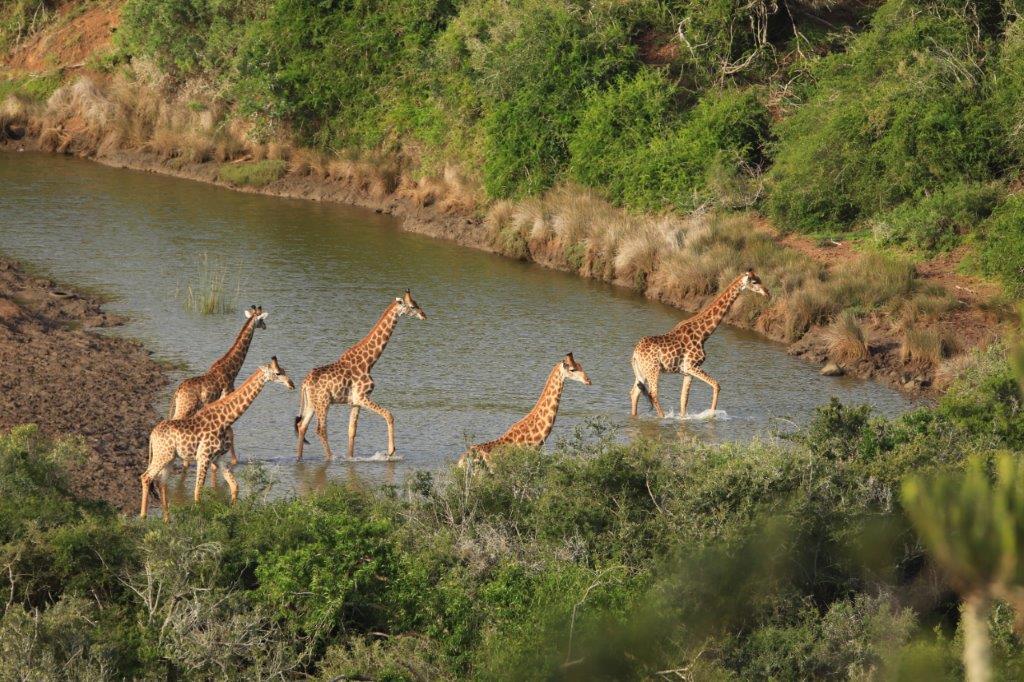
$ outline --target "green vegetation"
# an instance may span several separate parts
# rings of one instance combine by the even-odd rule
[[[265,502],[262,473],[252,466],[237,506],[210,497],[200,505],[175,506],[170,523],[136,521],[74,497],[63,482],[63,463],[78,450],[74,442],[49,443],[32,427],[21,427],[0,438],[0,564],[9,580],[0,628],[0,668],[81,678],[175,676],[187,680],[310,675],[319,679],[635,679],[684,668],[700,679],[863,677],[946,679],[957,675],[964,633],[955,598],[910,599],[933,569],[899,503],[905,476],[954,476],[971,462],[1011,462],[997,453],[1024,446],[1024,414],[1017,379],[997,353],[990,353],[935,406],[890,421],[834,402],[820,409],[813,422],[786,441],[715,446],[645,442],[617,445],[600,430],[575,435],[549,455],[525,450],[503,452],[492,475],[414,475],[399,489],[360,490],[338,486],[306,498]],[[993,666],[1007,680],[1024,667],[1024,649],[1013,632],[1011,607],[996,601],[991,620]],[[947,554],[929,530],[922,530],[924,543],[944,562]],[[919,522],[919,501],[909,493],[911,519]],[[976,463],[970,476],[988,476]]]
[[[24,98],[30,101],[39,102],[47,100],[61,84],[61,75],[58,70],[44,75],[15,77],[0,81],[0,102],[12,95]]]
[[[265,159],[261,161],[222,164],[218,170],[218,179],[237,185],[261,187],[282,177],[287,169],[287,163],[282,160]]]
[[[207,253],[203,253],[198,262],[195,282],[188,282],[182,295],[183,305],[186,311],[205,315],[231,313],[236,309],[242,282],[236,278],[234,292],[231,286],[232,275],[228,263],[215,259],[211,259]],[[175,297],[181,294],[180,285]]]
[[[0,49],[5,51],[43,27],[54,17],[56,8],[60,5],[59,0],[11,0],[0,7]]]

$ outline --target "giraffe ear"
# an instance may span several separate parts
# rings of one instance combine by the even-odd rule
[[[268,317],[269,313],[270,312],[260,312],[257,317],[258,320],[264,320]]]
[[[252,317],[254,313],[253,309],[245,309],[244,314],[245,318],[248,319]]]

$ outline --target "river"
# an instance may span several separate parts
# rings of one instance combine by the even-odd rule
[[[551,443],[571,436],[577,427],[596,420],[611,427],[620,439],[641,435],[708,440],[750,439],[807,422],[815,407],[835,396],[847,403],[869,403],[881,414],[905,411],[912,403],[888,387],[852,378],[822,378],[814,366],[787,355],[783,346],[742,330],[722,326],[708,341],[705,370],[722,383],[720,405],[728,418],[698,420],[654,419],[646,409],[641,419],[629,419],[630,349],[640,336],[664,332],[687,314],[622,289],[402,231],[394,218],[358,208],[241,193],[186,180],[118,169],[66,156],[0,153],[0,251],[43,268],[59,279],[100,289],[115,298],[107,307],[132,319],[115,333],[137,336],[160,356],[188,369],[171,373],[174,381],[201,371],[227,350],[243,322],[242,309],[256,303],[268,311],[267,329],[258,331],[239,381],[275,354],[297,385],[311,368],[328,363],[367,333],[389,302],[408,287],[429,317],[426,321],[404,318],[374,370],[374,400],[394,411],[399,462],[344,460],[348,407],[333,406],[329,421],[332,446],[339,457],[327,464],[311,428],[303,464],[294,463],[293,419],[298,410],[298,392],[270,384],[235,427],[240,459],[264,461],[279,491],[302,493],[335,478],[400,483],[409,469],[436,469],[462,452],[467,443],[494,438],[532,407],[553,364],[571,350],[587,371],[594,385],[567,384]],[[189,284],[195,284],[203,257],[227,274],[229,294],[238,306],[232,313],[205,315],[186,311],[182,300]],[[386,447],[383,420],[364,409],[356,449],[359,460],[371,460]],[[679,376],[662,380],[662,401],[667,409],[678,409]],[[699,412],[709,405],[710,389],[695,380],[689,410]]]

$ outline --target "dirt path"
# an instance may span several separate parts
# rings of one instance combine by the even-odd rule
[[[138,502],[138,477],[145,465],[148,432],[159,418],[152,406],[155,397],[168,381],[161,367],[138,341],[97,333],[94,329],[120,325],[123,320],[102,310],[96,298],[60,287],[50,280],[28,274],[16,263],[0,258],[0,430],[22,423],[36,423],[48,435],[80,434],[88,444],[88,460],[72,471],[72,488],[84,496],[105,500],[125,511],[134,511]]]

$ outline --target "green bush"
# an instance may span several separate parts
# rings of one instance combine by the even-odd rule
[[[981,225],[981,244],[978,255],[978,263],[982,272],[1001,280],[1010,295],[1018,297],[1024,296],[1024,195],[1014,195],[995,208],[989,219]]]
[[[769,115],[754,91],[748,90],[709,91],[686,115],[677,113],[676,91],[659,72],[646,71],[629,80],[621,80],[612,88],[591,97],[570,143],[572,157],[569,172],[576,180],[603,190],[617,203],[652,210],[670,207],[686,211],[707,200],[708,173],[722,164],[733,169],[742,164],[759,164],[768,134]]]
[[[970,37],[977,34],[969,17],[946,5],[923,8],[911,0],[890,0],[873,16],[870,30],[855,39],[846,52],[823,58],[815,67],[805,101],[775,127],[779,139],[769,180],[766,208],[782,227],[801,230],[847,230],[852,223],[894,207],[917,193],[933,191],[952,182],[986,180],[1005,163],[997,121],[985,99],[984,76],[978,64],[984,49]]]
[[[481,65],[470,72],[472,78],[485,88],[484,113],[481,123],[485,137],[483,174],[485,190],[493,197],[521,196],[536,193],[551,186],[570,160],[570,137],[577,125],[586,90],[603,85],[632,67],[633,48],[623,27],[612,21],[597,24],[595,13],[584,13],[577,3],[532,0],[496,11],[490,25],[477,26],[476,31],[490,29],[490,39],[480,59]]]
[[[872,221],[875,238],[879,243],[887,245],[901,244],[931,252],[949,250],[957,246],[985,220],[1002,197],[1003,191],[1000,185],[992,183],[971,183],[957,182],[939,188],[931,194],[905,202],[891,210],[876,216]]]
[[[287,163],[282,160],[261,160],[263,161],[223,164],[218,168],[218,178],[223,181],[238,185],[261,187],[280,178],[286,173]]]

